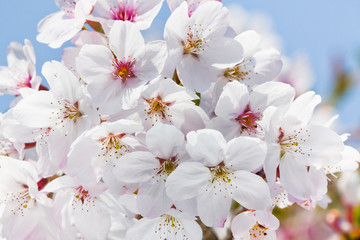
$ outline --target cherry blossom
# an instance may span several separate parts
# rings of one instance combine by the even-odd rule
[[[51,14],[46,17],[39,22],[38,27],[39,35],[38,33],[37,40],[40,42],[48,44],[51,48],[57,48],[61,47],[63,43],[69,40],[77,34],[83,27],[89,15],[93,10],[94,5],[97,0],[55,0],[55,2],[61,11]]]
[[[0,156],[0,173],[1,182],[7,184],[1,184],[0,198],[3,211],[1,212],[2,236],[11,239],[25,239],[35,233],[35,231],[42,231],[43,237],[46,238],[55,238],[58,231],[50,213],[50,209],[52,206],[52,200],[46,196],[46,192],[42,191],[43,187],[42,180],[40,179],[36,169],[31,163],[7,157]],[[45,229],[43,225],[43,221],[47,222]],[[53,229],[53,233],[51,230],[43,231],[46,229]]]
[[[117,21],[126,21],[134,23],[141,31],[150,27],[153,20],[158,13],[163,3],[163,0],[97,0],[97,2],[94,9],[95,13],[94,12],[95,19],[102,23],[103,28],[107,28]]]
[[[195,94],[195,96],[190,95],[183,87],[179,86],[169,79],[159,78],[150,83],[142,92],[136,110],[135,108],[135,113],[130,114],[131,118],[141,122],[146,130],[150,128],[158,122],[174,125],[183,132],[186,133],[193,130],[204,128],[209,119],[205,112],[200,107],[196,106],[192,100],[198,98]]]
[[[8,48],[8,56],[7,54],[8,67],[0,67],[0,94],[10,94],[19,95],[19,89],[26,87],[28,88],[32,88],[37,90],[40,86],[41,78],[36,75],[36,70],[35,66],[36,62],[34,49],[31,42],[26,39],[24,47],[20,43],[12,42]]]
[[[81,185],[74,179],[68,176],[62,176],[49,183],[43,190],[47,192],[56,193],[54,204],[53,214],[57,215],[60,227],[62,228],[62,236],[68,238],[75,238],[79,236],[89,239],[105,239],[110,229],[111,224],[110,221],[110,213],[105,203],[102,199],[102,194],[105,192],[106,188],[102,183],[94,184],[89,184],[86,186]]]
[[[178,165],[185,161],[189,160],[185,150],[185,143],[184,134],[174,126],[158,123],[147,132],[146,137],[146,145],[149,151],[136,151],[128,154],[119,159],[116,166],[116,177],[124,182],[133,183],[140,183],[137,196],[137,206],[141,215],[148,217],[155,217],[166,212],[174,203],[167,195],[165,191],[165,184],[170,174],[176,169]]]
[[[216,78],[211,74],[209,65],[225,66],[229,66],[241,61],[243,57],[243,51],[242,46],[235,40],[224,36],[227,28],[227,23],[228,11],[218,1],[211,1],[201,5],[190,18],[188,15],[188,6],[186,2],[182,3],[172,14],[166,23],[164,35],[168,48],[169,56],[175,64],[178,76],[181,82],[186,88],[200,92],[205,91]]]
[[[216,84],[222,86],[229,82],[234,81],[238,81],[245,84],[250,88],[262,83],[273,80],[280,72],[282,68],[282,62],[280,58],[280,52],[272,48],[264,49],[260,48],[261,37],[256,31],[248,30],[236,36],[235,40],[239,42],[242,46],[244,51],[243,55],[244,57],[241,61],[232,66],[215,70],[216,74],[220,77]]]
[[[46,143],[49,151],[57,154],[51,154],[50,159],[54,164],[61,168],[65,167],[67,159],[66,155],[72,142],[86,129],[99,121],[96,111],[92,107],[90,101],[84,91],[84,89],[74,75],[62,64],[54,61],[46,63],[43,68],[42,72],[49,83],[51,91],[25,92],[23,95],[24,99],[19,102],[13,109],[12,116],[25,126],[34,130],[30,133],[26,132],[22,134],[31,134],[28,138],[34,136],[34,131],[38,134],[37,138],[46,139]]]
[[[139,30],[131,22],[115,22],[114,24],[109,34],[109,43],[110,49],[105,46],[99,45],[87,45],[83,46],[77,59],[77,68],[80,75],[87,84],[87,89],[101,112],[108,113],[115,113],[123,109],[130,109],[135,107],[140,94],[140,88],[159,74],[151,61],[151,56],[146,55],[146,46],[143,38]]]
[[[261,124],[263,113],[268,106],[287,106],[293,99],[295,94],[293,89],[288,85],[272,82],[265,83],[256,87],[249,93],[245,85],[237,82],[231,82],[224,87],[215,109],[215,113],[218,117],[213,118],[209,126],[222,132],[227,139],[231,139],[238,136],[243,135],[255,136],[262,137],[263,131]]]
[[[156,218],[148,219],[150,218],[144,218],[138,221],[134,226],[135,227],[130,228],[127,234],[127,239],[131,240],[140,239],[146,239],[150,238],[156,240],[168,239],[171,240],[189,240],[191,239],[198,240],[202,239],[202,231],[199,225],[196,223],[194,218],[186,214],[181,212],[174,209],[170,209],[169,211]]]
[[[135,134],[142,131],[142,126],[136,122],[128,120],[122,119],[115,122],[104,122],[83,134],[73,142],[68,155],[68,164],[66,172],[71,176],[76,177],[79,182],[83,184],[90,183],[96,183],[101,180],[108,184],[108,181],[112,182],[115,177],[112,173],[112,169],[121,156],[141,147],[141,143],[136,139]]]
[[[326,193],[326,177],[324,173],[324,168],[329,164],[334,164],[338,162],[342,159],[341,153],[344,148],[343,142],[339,135],[332,130],[326,127],[309,124],[314,108],[321,102],[320,97],[312,92],[308,92],[296,98],[286,109],[278,109],[270,107],[264,114],[266,123],[265,138],[268,144],[268,154],[264,166],[265,173],[269,182],[274,183],[276,178],[276,170],[279,165],[280,179],[287,192],[296,198],[304,200],[309,198],[309,194],[317,194],[311,190],[316,182],[322,182],[325,186],[322,188]],[[318,174],[312,173],[318,170]],[[298,179],[302,179],[301,184]],[[311,179],[314,177],[319,180]],[[319,176],[322,180],[318,179]]]
[[[180,200],[185,200],[193,197],[197,198],[198,213],[202,221],[209,226],[222,227],[226,219],[230,209],[231,200],[233,199],[245,207],[251,209],[265,209],[271,205],[270,192],[264,180],[250,171],[254,171],[261,166],[264,160],[266,152],[265,143],[262,143],[259,139],[247,137],[242,137],[236,138],[228,142],[224,139],[220,132],[214,130],[205,129],[194,132],[187,133],[187,142],[186,147],[187,151],[194,162],[187,162],[180,164],[168,178],[166,185],[167,194],[173,199]],[[214,211],[208,211],[210,207]]]
[[[235,239],[244,240],[256,239],[267,240],[265,239],[272,240],[277,240],[275,231],[279,226],[279,220],[273,215],[269,212],[263,211],[248,211],[240,214],[233,219],[231,226],[232,231]]]

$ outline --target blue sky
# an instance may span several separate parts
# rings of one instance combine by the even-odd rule
[[[284,54],[291,56],[300,51],[308,53],[315,75],[316,81],[314,87],[315,91],[325,98],[329,94],[332,83],[331,59],[335,57],[343,58],[348,68],[353,70],[357,66],[360,53],[360,31],[359,27],[360,17],[360,2],[356,0],[305,0],[299,1],[277,0],[273,1],[259,0],[224,0],[224,5],[238,4],[250,12],[262,12],[268,15],[272,19],[274,31],[282,38]],[[0,28],[2,33],[0,39],[0,66],[6,66],[6,49],[11,41],[23,42],[25,38],[30,39],[34,45],[37,58],[37,68],[39,73],[44,62],[51,60],[60,60],[62,49],[52,49],[43,44],[37,43],[35,38],[37,33],[36,27],[38,22],[47,15],[58,10],[56,6],[52,0],[38,0],[34,1],[24,0],[11,1],[7,0],[0,0]],[[360,87],[356,86],[346,100],[340,104],[339,110],[342,115],[341,120],[350,124],[359,123],[360,111],[355,112],[354,109],[360,101]],[[160,36],[166,20],[170,13],[166,5],[164,5],[160,14],[155,20],[151,31],[157,31]],[[0,97],[0,111],[3,112],[8,108],[9,97]]]

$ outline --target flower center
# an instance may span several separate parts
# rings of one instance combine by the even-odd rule
[[[305,138],[310,137],[310,134],[308,134],[308,130],[305,130],[301,128],[298,130],[294,130],[292,134],[289,135],[285,134],[284,130],[280,127],[279,129],[279,133],[278,142],[279,143],[281,148],[280,157],[284,156],[286,152],[292,153],[296,153],[300,154],[304,156],[310,156],[310,153],[307,151],[312,151],[312,149],[311,148],[306,150],[302,148],[302,143],[305,143],[307,139]]]
[[[66,100],[62,100],[64,101],[51,102],[50,104],[57,104],[57,106],[58,110],[53,112],[49,119],[53,119],[55,126],[62,128],[63,128],[67,127],[69,122],[73,121],[73,123],[76,123],[79,118],[83,115],[81,111],[79,109],[79,103],[77,100],[76,102],[72,104]]]
[[[249,75],[249,72],[247,71],[241,71],[239,65],[237,65],[231,68],[227,68],[224,73],[224,75],[229,81],[242,80],[243,80],[245,76]]]
[[[166,119],[172,116],[166,113],[169,109],[169,106],[173,103],[169,102],[165,102],[161,100],[163,99],[158,95],[156,98],[146,99],[145,100],[148,104],[148,106],[146,110],[145,108],[146,113],[149,117],[150,119],[154,117],[157,122],[159,118],[162,119]],[[147,119],[148,118],[144,119],[147,120]]]
[[[137,15],[137,11],[132,2],[125,1],[121,1],[121,3],[119,3],[116,5],[112,6],[110,12],[111,10],[112,17],[114,20],[118,20],[134,22],[136,21],[135,19]]]
[[[240,125],[241,127],[241,133],[245,131],[249,134],[252,133],[258,133],[258,129],[259,125],[258,125],[257,121],[259,121],[261,117],[261,113],[251,111],[248,106],[247,109],[235,119]]]
[[[230,81],[238,81],[249,80],[250,78],[250,76],[249,76],[254,70],[253,62],[252,59],[247,59],[249,60],[244,60],[233,67],[227,68],[222,75]]]
[[[204,31],[205,31],[201,26],[201,24],[194,24],[194,26],[188,26],[188,30],[186,38],[186,40],[182,42],[184,49],[184,54],[190,54],[194,56],[196,56],[205,50],[205,49],[210,46],[207,44],[213,39],[205,39],[207,38],[201,36]],[[207,30],[211,32],[211,29]]]
[[[75,195],[75,198],[81,201],[83,205],[84,203],[84,202],[89,196],[88,191],[84,190],[82,186],[81,186],[76,189],[77,191],[77,195]]]
[[[223,166],[217,166],[210,169],[211,173],[211,183],[218,182],[230,183],[231,182],[231,178],[228,177],[232,175],[232,171]]]
[[[10,156],[15,153],[17,153],[17,151],[14,146],[12,142],[4,138],[2,140],[0,135],[0,155],[3,156]]]
[[[75,189],[74,197],[72,205],[72,207],[75,211],[75,209],[81,207],[81,210],[89,212],[87,211],[89,211],[91,207],[95,206],[95,202],[96,198],[91,196],[88,191],[87,191],[82,187],[84,186],[79,186],[79,187]]]
[[[267,232],[268,228],[265,227],[258,223],[254,225],[252,229],[249,230],[250,235],[250,239],[263,239],[263,237],[266,237],[268,233]]]
[[[121,141],[121,137],[122,138],[127,134],[122,133],[122,134],[115,135],[111,133],[106,137],[98,139],[101,143],[102,147],[101,146],[102,155],[103,157],[107,156],[111,157],[114,155],[120,155],[120,156],[128,152],[129,152],[129,150],[128,146]],[[108,162],[107,158],[105,161]],[[100,154],[98,154],[99,158]]]
[[[177,237],[181,236],[181,239],[188,240],[187,234],[185,230],[184,226],[180,220],[172,216],[167,214],[163,214],[160,219],[158,223],[155,227],[155,233],[158,237],[160,239],[178,239]]]
[[[136,77],[134,73],[134,69],[135,59],[132,61],[119,61],[116,57],[113,62],[114,72],[113,70],[113,75],[118,78],[124,83],[128,78],[132,78]]]
[[[27,78],[26,78],[22,81],[18,82],[16,86],[17,88],[18,89],[26,87],[31,88],[31,82],[30,84],[31,78],[29,75]]]
[[[25,210],[29,208],[32,203],[34,203],[34,200],[30,197],[29,193],[29,189],[27,185],[23,184],[23,189],[20,190],[16,192],[11,192],[7,193],[4,202],[7,204],[9,204],[9,208],[11,208],[11,212],[15,215],[20,212],[21,216],[24,216]]]
[[[68,118],[73,121],[76,122],[78,118],[82,116],[82,114],[79,110],[79,103],[77,102],[73,103],[75,104],[65,103],[64,119]]]
[[[168,176],[177,168],[178,164],[178,159],[176,157],[172,157],[169,159],[165,159],[157,158],[159,161],[161,165],[160,169],[159,170],[158,174]]]

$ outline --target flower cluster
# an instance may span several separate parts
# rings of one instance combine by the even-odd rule
[[[316,106],[321,102],[320,96],[311,91],[297,96],[292,86],[274,80],[283,68],[280,53],[273,48],[264,47],[260,34],[252,30],[238,32],[231,27],[229,11],[220,1],[202,0],[167,0],[172,13],[166,23],[163,40],[145,42],[140,30],[148,29],[164,2],[159,0],[54,0],[61,10],[46,17],[38,25],[39,34],[37,40],[56,49],[71,38],[74,47],[65,48],[61,62],[52,61],[44,64],[41,72],[50,88],[40,85],[41,79],[35,72],[35,55],[31,43],[26,40],[24,45],[11,43],[8,53],[8,67],[0,67],[0,93],[12,94],[16,96],[11,108],[0,119],[0,164],[1,236],[8,239],[123,239],[200,240],[203,236],[203,229],[230,227],[235,239],[275,239],[279,221],[271,212],[275,207],[284,208],[295,203],[307,209],[326,206],[329,201],[327,190],[329,176],[341,171],[357,169],[360,154],[351,147],[344,145],[347,135],[339,135],[329,127],[332,121],[320,126],[311,121]]]

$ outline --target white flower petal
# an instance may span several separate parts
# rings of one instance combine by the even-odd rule
[[[246,208],[256,210],[263,210],[271,206],[272,200],[271,200],[269,188],[265,181],[259,176],[246,171],[236,171],[231,179],[232,185],[230,191],[232,191],[231,197],[239,203]]]
[[[241,33],[235,37],[235,40],[239,42],[242,46],[244,50],[244,54],[246,58],[247,57],[251,56],[254,51],[256,51],[259,46],[261,39],[261,38],[260,34],[253,30],[248,30]]]
[[[160,123],[158,123],[147,132],[146,139],[146,144],[149,150],[156,156],[163,159],[169,159],[174,156],[185,147],[185,139],[183,133],[174,126]]]
[[[205,189],[208,184],[211,174],[208,168],[204,167],[201,163],[193,162],[184,162],[177,167],[174,172],[171,173],[167,179],[166,186],[166,191],[169,197],[174,200],[179,201],[189,199],[198,196],[199,193]]]
[[[298,124],[303,126],[309,123],[315,108],[321,101],[321,97],[319,95],[315,95],[315,93],[311,91],[310,91],[303,94],[296,98],[292,104],[290,106],[284,117],[289,118],[294,118],[298,120]]]
[[[181,62],[177,66],[177,73],[180,80],[186,89],[189,89],[190,91],[194,90],[201,93],[209,88],[212,82],[216,81],[215,75],[211,74],[209,67],[201,62],[193,56],[187,53],[183,58]]]
[[[224,160],[225,153],[226,141],[221,133],[215,130],[209,129],[201,129],[201,130],[189,132],[186,137],[187,140],[186,149],[189,154],[194,161],[199,161],[209,166],[216,166]]]
[[[225,165],[230,167],[235,170],[242,170],[253,171],[260,167],[264,162],[266,154],[266,143],[261,140],[257,138],[247,137],[238,137],[228,142],[226,156],[225,161]]]
[[[243,238],[241,237],[249,236],[249,231],[256,223],[256,219],[253,217],[248,216],[248,214],[242,213],[241,213],[234,217],[231,224],[231,230],[235,239]]]
[[[109,34],[109,44],[111,49],[115,54],[118,59],[121,60],[124,58],[127,60],[133,60],[133,58],[137,58],[144,55],[145,47],[145,43],[141,33],[134,23],[126,21],[116,21],[113,25]]]
[[[283,64],[280,52],[275,49],[271,48],[269,49],[261,50],[254,54],[254,60],[256,63],[254,71],[255,74],[252,75],[251,78],[252,81],[259,84],[264,82],[273,80],[276,76],[278,76],[282,68]]]
[[[216,187],[210,187],[207,191],[203,191],[197,198],[198,208],[198,213],[202,221],[206,226],[213,227],[218,227],[223,228],[229,213],[232,200],[228,193],[225,191],[220,192]]]
[[[234,119],[238,117],[245,109],[249,102],[249,93],[247,88],[245,85],[238,82],[232,82],[225,85],[219,99],[217,104],[215,110],[216,115],[228,119]]]
[[[137,199],[137,207],[139,212],[142,216],[149,217],[153,218],[161,215],[167,212],[171,207],[173,203],[167,195],[165,191],[165,181],[164,177],[156,177],[142,184],[139,189]]]
[[[253,89],[253,91],[250,96],[250,109],[257,109],[262,112],[269,106],[281,107],[290,104],[294,98],[295,94],[294,88],[287,84],[279,82],[266,82],[266,83],[259,85]]]
[[[137,183],[144,182],[151,178],[151,176],[154,176],[156,172],[156,168],[160,166],[159,161],[149,152],[138,151],[126,154],[123,157],[119,158],[115,167],[114,172],[117,178],[122,181],[128,183]]]

